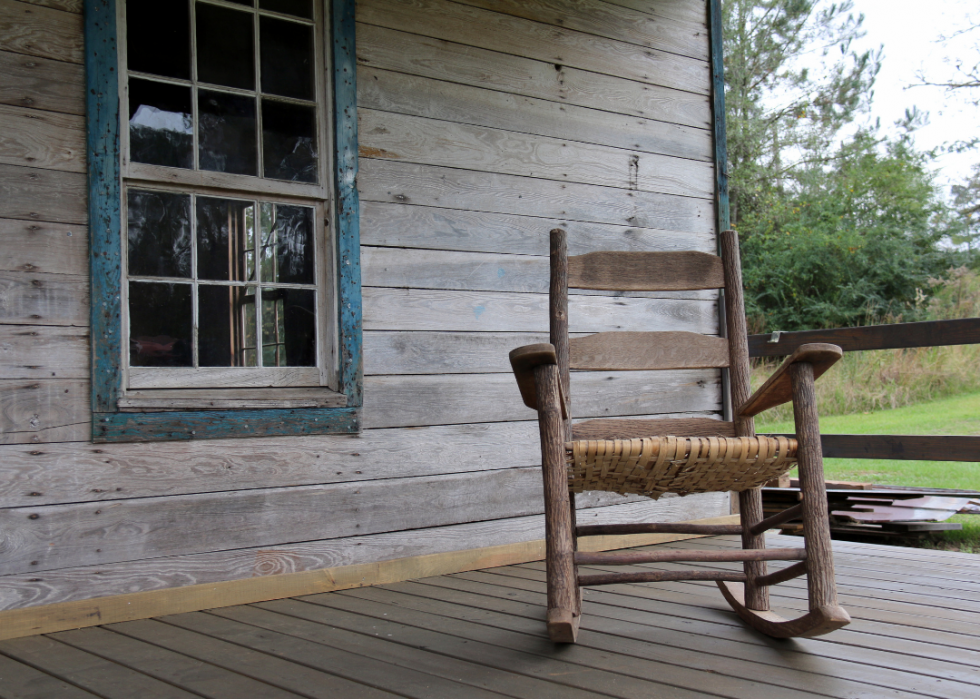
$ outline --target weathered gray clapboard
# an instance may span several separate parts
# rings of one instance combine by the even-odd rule
[[[365,400],[362,437],[301,437],[155,445],[90,443],[88,253],[81,0],[0,0],[0,299],[0,512],[12,556],[0,563],[0,607],[7,609],[144,589],[156,589],[540,539],[541,519],[533,477],[538,457],[514,446],[532,442],[534,428],[506,372],[506,351],[547,331],[547,231],[559,224],[568,230],[574,255],[596,249],[716,251],[712,121],[705,4],[666,0],[652,7],[629,0],[599,3],[492,0],[361,0],[358,4],[357,50],[362,150],[358,183],[362,204]],[[675,373],[623,375],[612,370],[577,382],[580,417],[711,417],[721,407],[718,371],[693,369]],[[678,331],[717,332],[716,296],[701,293],[611,294],[590,291],[572,299],[572,333],[620,329],[626,322]],[[583,500],[582,518],[603,522],[610,518],[674,520],[727,514],[727,498],[713,496],[638,503]],[[507,507],[487,504],[498,489],[514,499]]]

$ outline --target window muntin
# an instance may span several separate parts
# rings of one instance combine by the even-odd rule
[[[128,248],[127,269],[130,328],[129,367],[313,367],[317,365],[318,301],[315,207],[294,204],[149,190],[131,187],[127,191]]]
[[[163,0],[159,2],[119,0],[127,22],[127,55],[122,57],[123,106],[130,118],[123,126],[124,283],[123,288],[126,388],[138,390],[183,388],[289,386],[336,387],[336,312],[330,270],[333,252],[326,225],[326,119],[319,25],[320,4],[311,0]]]
[[[322,53],[319,25],[319,3],[308,0],[249,1],[207,0],[127,0],[124,4],[127,21],[126,105],[128,118],[123,131],[125,158],[123,174],[134,178],[225,185],[228,179],[201,176],[204,172],[237,175],[309,185],[322,194],[325,175],[323,72],[316,57]],[[275,186],[265,191],[308,193],[311,187],[289,189]],[[158,173],[159,167],[190,171],[182,173]]]

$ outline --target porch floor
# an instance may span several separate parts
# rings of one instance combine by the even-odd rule
[[[805,697],[980,697],[980,556],[835,541],[837,575],[842,602],[854,619],[850,626],[822,638],[779,641],[751,632],[738,621],[713,583],[672,583],[612,586],[588,589],[579,644],[557,647],[545,638],[543,563],[535,563],[104,626],[0,642],[0,697],[17,699],[94,697],[137,699],[172,697],[371,699],[377,697],[575,699],[581,697],[740,697],[786,699]],[[774,609],[796,617],[805,606],[805,579],[774,588]],[[662,544],[670,548],[723,549],[738,546],[734,536]],[[799,538],[770,536],[770,546],[798,546]]]

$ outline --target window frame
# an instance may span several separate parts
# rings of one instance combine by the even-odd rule
[[[126,395],[123,292],[123,165],[121,155],[121,103],[116,0],[87,0],[85,7],[86,84],[91,300],[92,369],[91,374],[92,438],[94,442],[183,440],[246,436],[359,433],[363,376],[358,197],[356,189],[357,155],[356,74],[354,0],[316,0],[324,19],[323,42],[331,47],[332,94],[326,95],[324,119],[332,130],[333,152],[320,171],[330,175],[318,188],[333,186],[334,199],[329,224],[333,247],[323,259],[332,261],[330,288],[334,292],[336,392],[324,387],[320,407],[287,407],[309,403],[280,388],[256,388],[248,394],[256,396],[247,405],[262,406],[237,409],[168,407],[162,403],[132,401]],[[248,197],[277,199],[280,193],[264,191],[263,178],[255,177],[257,187],[247,189]],[[205,404],[221,406],[221,399]]]

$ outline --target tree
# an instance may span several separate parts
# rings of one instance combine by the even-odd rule
[[[975,164],[973,168],[973,173],[963,184],[953,185],[951,191],[954,207],[961,218],[962,230],[951,236],[952,243],[964,246],[974,259],[980,260],[980,256],[974,253],[980,253],[980,164]]]
[[[956,226],[928,168],[928,157],[914,150],[909,139],[898,139],[883,145],[870,134],[861,133],[836,151],[834,169],[812,164],[796,173],[793,188],[744,222],[755,232],[743,240],[747,314],[758,328],[789,330],[860,325],[900,316],[908,320],[923,313],[931,281],[959,262],[954,251],[939,245]]]
[[[980,107],[980,21],[970,20],[965,28],[946,36],[940,36],[939,41],[955,53],[944,61],[953,67],[953,76],[938,80],[932,79],[921,73],[917,76],[920,81],[910,87],[932,86],[972,93],[970,99]],[[972,46],[965,48],[961,46],[953,47],[953,44],[969,38],[974,40]]]
[[[736,224],[750,212],[768,206],[768,197],[784,189],[787,179],[796,168],[829,162],[838,132],[866,107],[880,63],[880,53],[850,51],[851,42],[863,35],[863,15],[854,15],[851,1],[829,4],[811,0],[731,0],[723,4],[727,132],[732,221]],[[806,65],[816,53],[825,67],[816,71]]]

